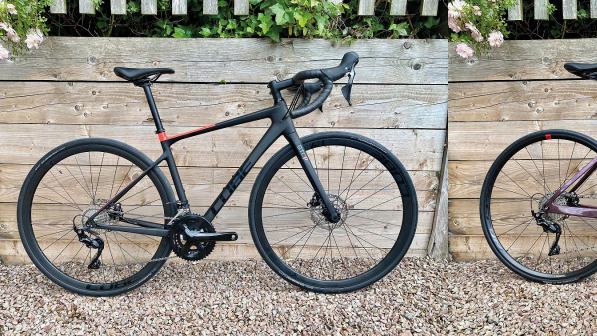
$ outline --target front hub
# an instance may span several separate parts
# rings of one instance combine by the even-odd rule
[[[315,225],[319,227],[330,231],[335,229],[343,225],[346,220],[348,212],[348,206],[346,202],[338,195],[328,195],[330,202],[339,218],[338,222],[334,222],[329,219],[330,215],[327,210],[327,209],[323,203],[317,200],[316,196],[314,196],[312,201],[308,204],[311,209],[311,219]]]

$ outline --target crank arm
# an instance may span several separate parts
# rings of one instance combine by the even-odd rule
[[[206,232],[208,233],[194,233],[193,236],[189,236],[188,240],[192,243],[198,242],[217,241],[236,241],[238,238],[238,234],[235,232],[222,232],[212,233]]]

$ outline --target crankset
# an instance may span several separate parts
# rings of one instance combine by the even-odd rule
[[[238,238],[238,234],[234,232],[226,232],[216,233],[214,228],[208,220],[198,215],[190,214],[181,217],[175,221],[170,230],[169,238],[172,248],[176,255],[185,260],[200,260],[206,257],[213,251],[216,241],[236,241]]]
[[[538,225],[542,227],[544,232],[549,233],[555,233],[556,235],[555,239],[552,244],[548,253],[548,256],[559,255],[560,253],[560,248],[558,244],[562,232],[561,227],[559,224],[553,221],[544,219],[542,215],[546,214],[542,211],[538,211],[536,214],[532,209],[531,212],[536,221]]]

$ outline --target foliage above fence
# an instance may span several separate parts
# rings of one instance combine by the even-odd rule
[[[64,10],[65,14],[57,15],[52,13],[47,15],[51,28],[50,35],[61,36],[105,36],[122,37],[139,36],[162,37],[257,37],[266,36],[276,40],[283,37],[328,38],[350,42],[356,39],[367,38],[398,38],[402,37],[427,38],[446,38],[447,34],[439,18],[421,16],[421,0],[408,1],[405,8],[406,16],[400,17],[392,15],[392,8],[389,1],[379,1],[374,8],[374,16],[360,16],[359,11],[359,0],[354,0],[338,3],[316,0],[249,0],[248,15],[238,16],[238,0],[218,0],[217,15],[205,15],[205,7],[207,3],[202,0],[186,0],[186,15],[174,15],[175,11],[170,0],[157,0],[156,15],[143,15],[142,1],[127,1],[125,15],[111,15],[115,1],[98,3],[92,15],[81,14],[78,1],[67,1]]]

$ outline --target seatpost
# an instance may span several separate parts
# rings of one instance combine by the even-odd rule
[[[151,90],[152,83],[149,79],[145,79],[138,82],[134,82],[135,86],[142,87],[144,90],[149,107],[157,130],[156,133],[159,134],[165,132],[165,130],[162,125],[161,120],[159,116]]]

